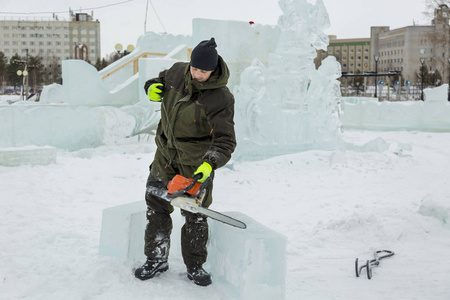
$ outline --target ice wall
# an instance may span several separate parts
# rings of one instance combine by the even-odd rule
[[[25,164],[32,165],[46,165],[56,163],[57,152],[55,147],[47,147],[25,146],[27,147],[1,148],[0,149],[0,166],[17,166]]]
[[[230,76],[227,87],[233,92],[234,87],[240,83],[240,75],[246,67],[250,66],[252,62],[255,58],[267,66],[270,54],[275,51],[280,34],[280,28],[277,26],[264,25],[238,21],[226,21],[203,19],[193,19],[193,35],[194,47],[200,41],[209,39],[214,36],[218,45],[217,51],[225,60],[230,70]]]
[[[344,128],[353,128],[375,130],[409,130],[432,131],[438,132],[441,131],[450,131],[450,104],[448,101],[448,84],[444,84],[435,88],[424,89],[425,101],[387,101],[379,102],[377,98],[359,98],[355,97],[349,98],[345,98],[344,112],[342,122]]]
[[[317,71],[314,64],[317,50],[326,50],[329,41],[327,36],[323,31],[329,27],[329,18],[322,1],[318,0],[314,6],[305,0],[280,0],[279,4],[283,12],[277,23],[281,31],[275,51],[269,55],[268,66],[255,58],[251,66],[242,71],[240,83],[234,90],[237,108],[236,123],[238,131],[239,145],[235,159],[259,159],[271,156],[314,148],[324,149],[337,147],[340,143],[340,92],[338,79],[341,75],[340,64],[331,56],[322,61],[321,66]]]

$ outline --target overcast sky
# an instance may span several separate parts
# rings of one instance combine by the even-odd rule
[[[81,12],[94,13],[94,18],[99,20],[101,25],[101,39],[102,55],[113,52],[115,43],[122,43],[125,47],[129,44],[135,45],[139,36],[144,34],[144,30],[156,32],[166,32],[170,34],[192,35],[192,18],[203,18],[224,20],[251,21],[261,24],[276,25],[278,18],[282,13],[277,0],[148,0],[148,9],[146,17],[147,0],[49,0],[45,1],[27,0],[0,0],[0,19],[21,18],[35,19],[52,18],[52,12],[56,12],[60,20],[69,18],[68,9],[72,8],[75,12]],[[424,0],[323,0],[330,17],[331,27],[325,33],[336,35],[340,38],[370,37],[370,26],[389,26],[393,29],[413,25],[413,21],[418,25],[429,25],[430,21],[422,15],[426,8]],[[29,14],[34,12],[48,12],[44,14]],[[308,2],[315,3],[315,0],[308,0]]]

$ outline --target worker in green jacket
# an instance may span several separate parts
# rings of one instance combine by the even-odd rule
[[[200,42],[192,51],[190,63],[177,62],[169,69],[161,72],[158,77],[147,81],[144,88],[150,100],[161,102],[161,119],[158,125],[155,140],[157,148],[150,170],[148,181],[155,180],[168,181],[178,174],[190,178],[200,173],[203,177],[198,181],[203,182],[209,177],[214,178],[214,170],[223,166],[229,161],[236,146],[234,127],[234,97],[226,86],[230,73],[226,63],[217,52],[215,40],[213,38]],[[135,271],[135,276],[143,281],[152,278],[157,274],[168,270],[168,260],[172,222],[170,215],[174,209],[171,204],[146,193],[147,213],[148,224],[145,233],[145,247],[146,263]],[[211,284],[211,276],[202,267],[207,258],[208,224],[205,216],[181,210],[185,220],[181,235],[182,256],[187,269],[187,277],[203,287]],[[212,202],[212,182],[208,188],[202,205],[207,208]]]

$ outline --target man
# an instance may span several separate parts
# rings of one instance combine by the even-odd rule
[[[171,68],[160,73],[158,77],[147,81],[144,88],[150,100],[161,102],[161,119],[158,125],[155,140],[157,147],[147,183],[152,180],[168,181],[178,174],[189,178],[201,173],[200,183],[209,177],[214,178],[214,171],[228,162],[236,145],[234,126],[234,98],[226,86],[229,76],[229,70],[222,57],[218,55],[214,38],[200,42],[192,51],[190,63],[175,63]],[[145,247],[146,263],[135,271],[135,276],[143,281],[168,270],[168,260],[172,222],[170,215],[174,209],[169,203],[146,193],[147,213],[148,224],[145,233]],[[182,256],[187,269],[187,277],[197,285],[204,286],[211,284],[211,276],[202,267],[207,258],[208,224],[205,216],[181,210],[185,220],[181,235]],[[207,189],[202,205],[207,208],[212,202],[212,182]]]

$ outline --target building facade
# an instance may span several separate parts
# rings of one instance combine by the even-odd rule
[[[341,66],[342,72],[353,73],[355,74],[370,71],[370,61],[371,57],[370,46],[370,38],[341,39],[337,39],[336,36],[330,36],[330,40],[329,45],[327,49],[327,55],[331,55],[335,56],[337,61],[340,62]]]
[[[430,25],[426,26],[415,25],[391,30],[389,26],[371,27],[371,38],[338,39],[334,36],[330,36],[330,40],[327,52],[319,54],[324,58],[329,55],[333,55],[341,65],[342,72],[353,73],[375,72],[376,66],[379,73],[386,73],[392,71],[401,71],[403,84],[407,81],[414,85],[419,80],[418,75],[420,71],[422,58],[429,73],[439,73],[444,83],[448,83],[450,79],[450,52],[449,48],[450,38],[450,28],[449,24],[450,10],[446,5],[442,5],[434,11],[434,17]],[[377,66],[374,58],[376,54],[379,58]],[[435,82],[438,84],[443,82]]]
[[[55,17],[51,20],[34,20],[29,19],[7,20],[0,20],[0,51],[4,52],[5,55],[9,60],[15,53],[24,58],[27,54],[40,57],[42,62],[45,67],[50,68],[55,64],[60,65],[62,60],[71,59],[75,58],[75,51],[76,45],[81,44],[86,45],[84,59],[95,63],[97,58],[101,58],[100,37],[100,24],[98,20],[94,21],[92,16],[84,13],[78,13],[74,14],[71,12],[70,17],[70,21],[61,21]]]
[[[378,68],[380,72],[395,71],[401,71],[404,79],[414,83],[418,81],[418,74],[422,65],[421,59],[424,59],[424,65],[427,69],[429,73],[439,73],[443,81],[447,83],[449,79],[449,61],[450,55],[449,48],[450,30],[449,23],[450,9],[445,5],[441,5],[435,12],[431,25],[427,26],[410,26],[392,30],[388,27],[371,27],[371,52],[379,55]],[[372,58],[371,63],[371,69],[375,70],[375,62]],[[435,82],[436,85],[441,82]]]

